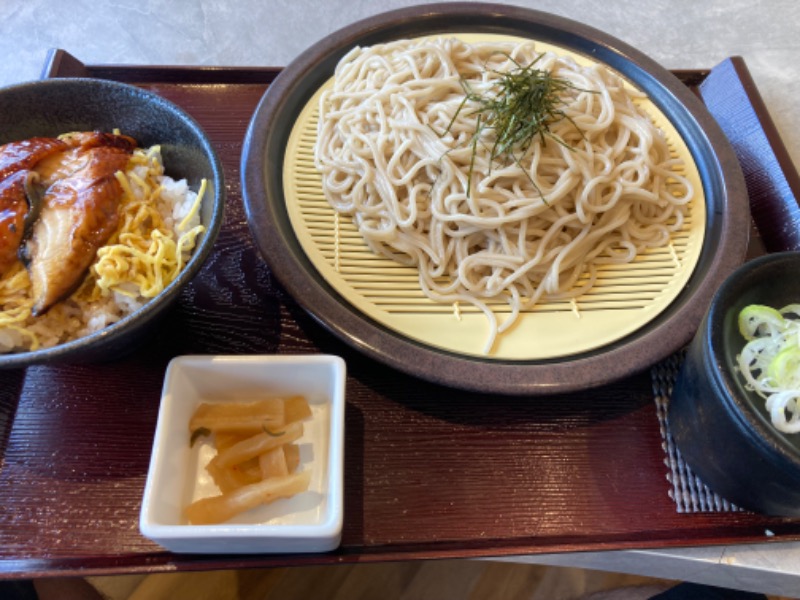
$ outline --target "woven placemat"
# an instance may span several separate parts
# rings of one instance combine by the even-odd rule
[[[676,502],[677,513],[703,512],[720,512],[737,511],[741,509],[713,492],[695,475],[682,459],[670,433],[667,411],[674,384],[685,355],[683,351],[673,355],[651,368],[651,374],[654,396],[667,469],[667,480],[672,484],[668,494]]]

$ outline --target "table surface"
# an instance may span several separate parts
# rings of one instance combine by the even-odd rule
[[[313,6],[306,0],[263,2],[247,0],[235,3],[220,3],[212,0],[163,2],[97,1],[58,2],[50,0],[8,2],[0,28],[0,49],[6,57],[15,57],[0,64],[0,85],[38,78],[49,48],[64,48],[87,63],[100,64],[281,66],[323,36],[364,16],[417,3],[387,0],[378,7],[365,3],[336,0]],[[800,118],[800,106],[794,100],[800,93],[800,68],[797,63],[800,41],[795,26],[800,16],[800,5],[788,0],[765,3],[737,1],[699,3],[679,0],[662,7],[659,3],[617,2],[607,4],[602,11],[591,10],[596,3],[564,0],[557,2],[508,2],[579,20],[611,34],[641,50],[668,68],[707,68],[732,55],[743,55],[794,163],[800,161],[800,130],[794,125]],[[644,551],[598,552],[518,557],[514,559],[646,573],[789,595],[800,587],[800,543],[786,543]]]

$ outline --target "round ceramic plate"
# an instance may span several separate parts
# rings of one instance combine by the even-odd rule
[[[552,393],[600,385],[642,369],[680,348],[691,338],[717,285],[743,258],[748,232],[748,207],[742,175],[730,146],[702,105],[678,79],[636,51],[610,36],[563,18],[523,9],[483,4],[444,4],[400,10],[359,22],[323,40],[298,57],[272,84],[253,116],[243,152],[243,189],[250,226],[265,261],[302,306],[338,335],[370,355],[410,373],[448,385],[475,390],[517,394]],[[572,303],[541,305],[523,315],[518,326],[503,336],[490,356],[481,354],[488,328],[483,315],[436,305],[407,285],[417,277],[412,270],[391,268],[372,255],[348,223],[338,222],[322,197],[319,176],[313,168],[316,98],[330,81],[337,62],[352,47],[406,38],[443,34],[466,38],[509,37],[530,39],[542,46],[607,66],[648,96],[643,108],[665,132],[673,152],[685,160],[686,174],[699,192],[684,228],[674,236],[671,247],[645,254],[624,269],[606,269],[594,291]],[[352,244],[345,256],[358,268],[343,267],[340,243]],[[378,273],[390,273],[387,280],[375,280]]]

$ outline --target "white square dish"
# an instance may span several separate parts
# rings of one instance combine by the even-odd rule
[[[255,356],[183,356],[173,359],[167,368],[151,458],[140,515],[140,532],[174,553],[277,553],[324,552],[339,546],[343,519],[343,466],[345,363],[340,357],[325,355],[259,355]],[[308,491],[249,510],[222,524],[206,525],[189,524],[182,512],[194,500],[220,493],[204,467],[215,451],[207,441],[190,444],[189,420],[198,405],[205,401],[224,402],[259,396],[304,395],[310,404],[312,415],[304,424],[304,432],[300,440],[300,469],[312,469]]]

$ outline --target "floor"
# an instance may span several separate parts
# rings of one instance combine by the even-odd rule
[[[429,600],[579,600],[644,600],[675,586],[677,582],[644,577],[572,568],[514,564],[502,562],[463,560],[441,560],[389,563],[164,574],[145,576],[94,577],[83,580],[44,580],[36,582],[40,600],[102,599],[107,600],[278,600],[322,599],[339,600]],[[789,600],[769,596],[767,600]],[[726,594],[719,599],[734,597]]]

